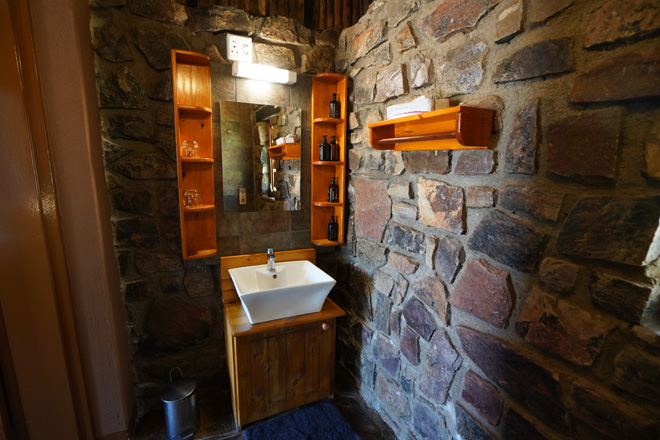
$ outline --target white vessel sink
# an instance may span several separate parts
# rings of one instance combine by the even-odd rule
[[[326,298],[336,281],[312,263],[306,260],[275,263],[275,272],[268,272],[266,264],[232,269],[228,271],[233,282],[245,312],[251,324],[316,312],[320,311]]]

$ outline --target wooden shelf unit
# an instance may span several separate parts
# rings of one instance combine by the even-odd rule
[[[336,246],[344,243],[345,233],[345,171],[347,132],[347,92],[348,78],[344,75],[333,73],[320,73],[314,76],[312,84],[311,113],[312,122],[311,133],[312,142],[311,149],[311,195],[312,199],[311,208],[311,242],[317,246]],[[335,136],[340,152],[339,161],[319,161],[319,147],[323,135],[327,135],[328,142],[330,142],[331,136]],[[336,178],[339,189],[339,203],[328,203],[328,189],[332,177]],[[329,118],[329,106],[333,93],[336,93],[341,106],[340,118]],[[328,225],[331,216],[335,216],[339,232],[337,241],[329,241],[327,237]]]
[[[183,50],[171,49],[175,131],[176,137],[179,200],[183,260],[205,258],[217,254],[213,172],[213,149],[210,64],[209,58],[201,54]],[[193,189],[199,190],[203,201],[200,206],[184,207],[183,198],[184,191]],[[199,147],[199,157],[194,158],[181,157],[181,147],[184,140],[196,141]]]
[[[272,146],[268,148],[270,158],[278,160],[288,160],[299,159],[300,157],[301,146],[300,143],[285,143]]]
[[[373,148],[381,150],[413,151],[418,150],[449,150],[472,149],[489,149],[494,110],[462,106],[448,108],[369,124],[370,142]]]

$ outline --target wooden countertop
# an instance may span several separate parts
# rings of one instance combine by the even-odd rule
[[[327,297],[320,312],[318,312],[254,324],[250,323],[245,313],[240,300],[225,300],[224,305],[226,314],[228,318],[233,336],[242,336],[266,332],[288,327],[293,327],[343,316],[347,313]]]

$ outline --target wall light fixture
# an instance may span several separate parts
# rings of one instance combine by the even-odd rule
[[[274,82],[288,85],[295,84],[297,80],[297,76],[296,72],[260,64],[255,64],[238,61],[234,61],[232,65],[232,76],[264,81]]]

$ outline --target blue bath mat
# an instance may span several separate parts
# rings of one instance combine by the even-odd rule
[[[334,405],[328,401],[324,400],[292,411],[262,424],[248,428],[244,432],[245,440],[360,440],[360,438],[353,430]]]

